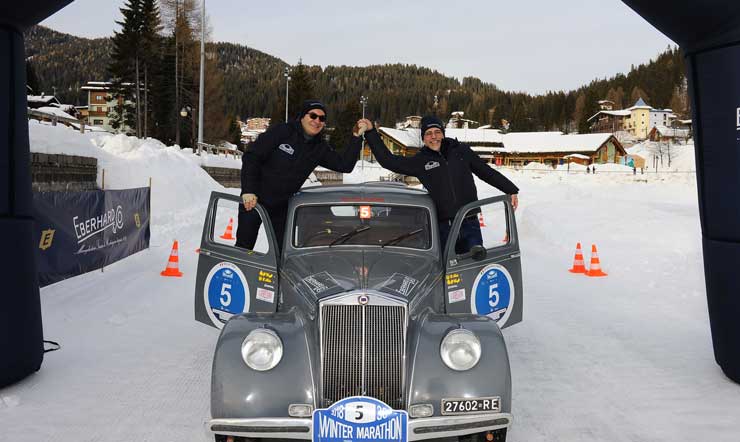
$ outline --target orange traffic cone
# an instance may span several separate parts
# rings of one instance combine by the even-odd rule
[[[568,272],[575,273],[586,273],[587,271],[585,267],[584,259],[580,242],[578,242],[577,245],[574,258],[573,267]]]
[[[585,274],[586,276],[593,277],[599,277],[606,276],[608,275],[601,270],[600,263],[597,251],[595,244],[592,244],[592,250],[590,266],[589,270]]]
[[[482,212],[479,212],[478,214],[479,222],[479,226],[482,227],[486,227],[483,217]]]
[[[176,239],[173,244],[172,250],[165,270],[161,272],[161,276],[181,277],[183,275],[179,270],[178,244],[178,242]]]
[[[233,236],[233,218],[230,218],[229,222],[225,231],[223,235],[220,236],[221,239],[229,240],[233,240],[237,239]]]

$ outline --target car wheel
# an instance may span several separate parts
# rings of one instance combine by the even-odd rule
[[[458,440],[460,442],[505,442],[506,440],[507,428],[503,428],[501,429],[495,430],[488,432],[483,432],[459,437]]]

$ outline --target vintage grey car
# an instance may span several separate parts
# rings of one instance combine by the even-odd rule
[[[282,253],[276,255],[275,238],[269,223],[263,223],[265,240],[252,251],[236,248],[228,235],[218,235],[226,219],[233,218],[240,200],[238,196],[214,192],[209,203],[200,250],[195,293],[195,319],[221,329],[212,364],[211,419],[205,423],[210,439],[221,442],[281,439],[312,439],[316,441],[413,440],[430,439],[504,441],[511,422],[512,391],[509,359],[501,328],[521,321],[523,304],[520,255],[514,215],[509,196],[492,197],[463,207],[452,224],[450,238],[456,238],[462,222],[477,217],[485,243],[464,254],[456,254],[453,240],[440,245],[433,201],[425,191],[388,182],[306,188],[291,198]],[[269,217],[259,204],[256,209],[264,221]]]

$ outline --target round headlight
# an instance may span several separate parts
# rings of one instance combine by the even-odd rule
[[[440,348],[441,357],[445,364],[450,368],[457,371],[464,371],[473,368],[479,361],[481,354],[481,347],[479,339],[470,330],[460,329],[456,329],[449,332],[442,341]]]
[[[243,342],[241,348],[241,354],[244,361],[251,369],[258,371],[266,371],[275,367],[281,360],[283,353],[283,345],[279,337],[274,331],[264,328],[259,328],[250,332]]]

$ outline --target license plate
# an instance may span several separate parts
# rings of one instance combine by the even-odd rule
[[[312,438],[313,442],[407,442],[408,438],[407,432],[408,418],[406,411],[400,410],[394,410],[386,404],[371,397],[351,397],[340,400],[327,409],[316,409],[313,414],[313,431]]]
[[[500,412],[500,397],[486,397],[482,398],[460,399],[442,399],[441,404],[441,411],[442,415],[469,414],[496,412]]]

